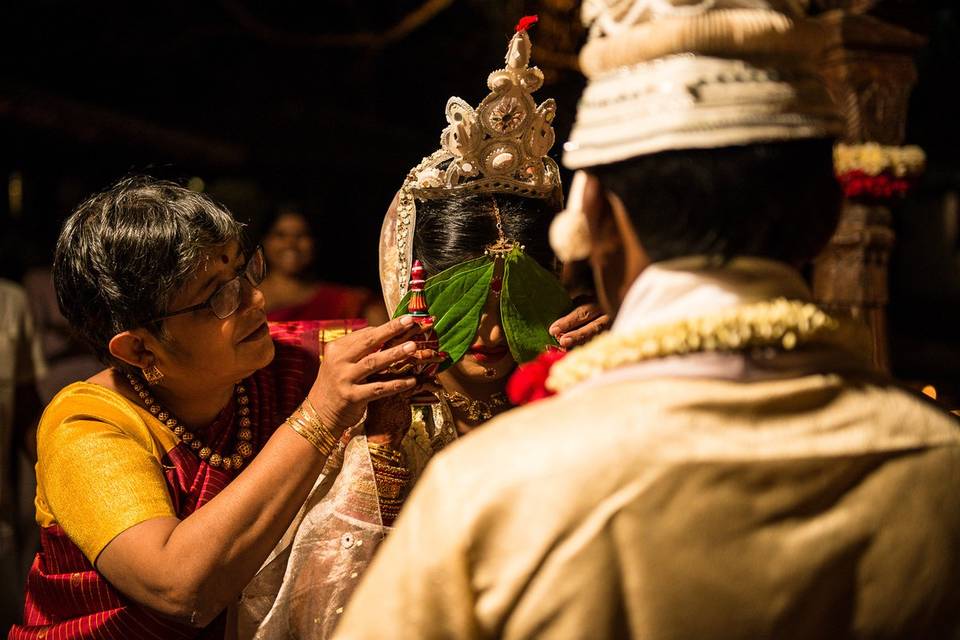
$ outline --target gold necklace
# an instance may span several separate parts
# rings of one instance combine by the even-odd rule
[[[834,344],[849,344],[863,337],[849,322],[842,324],[811,303],[780,298],[741,306],[711,315],[684,319],[675,323],[647,328],[630,334],[609,333],[598,337],[585,346],[571,352],[551,368],[546,387],[554,391],[561,391],[613,368],[658,358],[702,352],[733,352],[765,347],[789,351],[802,343],[816,342]]]
[[[126,374],[130,385],[144,403],[150,413],[166,426],[195,452],[201,460],[206,460],[210,466],[227,470],[239,470],[246,460],[254,456],[255,450],[253,443],[252,422],[250,416],[249,399],[245,387],[241,384],[236,385],[235,390],[240,418],[240,428],[237,434],[237,441],[234,453],[230,455],[223,455],[214,451],[188,430],[168,411],[161,406],[145,387],[143,383],[132,375]]]
[[[503,407],[509,406],[509,402],[505,394],[498,392],[491,395],[489,399],[485,401],[472,399],[461,393],[442,391],[442,395],[452,406],[465,412],[468,420],[472,421],[487,420],[491,419],[496,411]]]

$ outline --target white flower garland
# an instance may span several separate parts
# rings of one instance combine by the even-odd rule
[[[764,347],[792,350],[800,343],[815,342],[839,343],[851,340],[845,326],[811,303],[780,298],[729,309],[713,315],[685,319],[675,323],[653,327],[631,334],[608,333],[573,351],[552,367],[546,384],[549,389],[559,392],[610,369],[653,359],[699,352],[732,352]]]
[[[868,175],[873,176],[889,173],[896,177],[916,176],[922,173],[925,167],[925,154],[919,146],[885,146],[875,143],[849,145],[840,143],[834,146],[834,161],[835,173],[839,175],[853,171],[861,171]]]

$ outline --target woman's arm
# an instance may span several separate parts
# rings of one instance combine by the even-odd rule
[[[312,487],[327,457],[290,428],[279,428],[249,466],[215,498],[187,518],[155,518],[131,527],[112,540],[96,559],[97,569],[120,591],[138,603],[196,626],[208,625],[240,593],[286,529]],[[411,378],[364,383],[367,376],[409,357],[416,347],[412,341],[377,352],[386,341],[411,332],[411,320],[405,316],[380,327],[360,330],[330,344],[309,397],[324,424],[338,437],[346,427],[359,421],[368,402],[413,388],[415,379]]]

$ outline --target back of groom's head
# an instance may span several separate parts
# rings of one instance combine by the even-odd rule
[[[564,259],[584,258],[589,250],[595,264],[622,275],[628,283],[647,263],[703,254],[724,261],[739,256],[763,257],[798,265],[812,259],[826,244],[839,218],[840,191],[833,174],[832,143],[842,132],[842,121],[819,76],[816,66],[826,39],[823,27],[804,13],[803,3],[777,0],[718,0],[696,4],[685,0],[662,0],[655,7],[644,1],[593,0],[585,4],[584,16],[591,33],[579,59],[589,82],[580,101],[570,141],[565,146],[564,164],[589,175],[590,189],[572,189],[567,212],[584,211],[584,223],[555,225],[554,247]],[[568,242],[574,254],[564,248],[564,233],[586,235],[587,228],[593,242]],[[630,241],[638,245],[642,258],[630,260]]]
[[[833,172],[832,140],[817,139],[753,144],[731,147],[666,151],[587,169],[598,177],[603,188],[619,197],[650,261],[657,262],[690,255],[710,255],[725,260],[738,256],[757,256],[799,265],[813,259],[828,241],[838,220],[841,193]]]

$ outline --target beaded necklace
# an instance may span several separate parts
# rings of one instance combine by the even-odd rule
[[[131,386],[151,414],[166,426],[195,452],[201,460],[206,460],[210,466],[227,470],[239,470],[246,461],[254,455],[255,449],[253,442],[252,421],[250,417],[249,398],[243,384],[236,385],[235,390],[240,418],[240,428],[237,434],[237,441],[233,455],[225,455],[215,452],[181,424],[179,420],[161,406],[150,393],[142,382],[130,374],[126,375]]]

